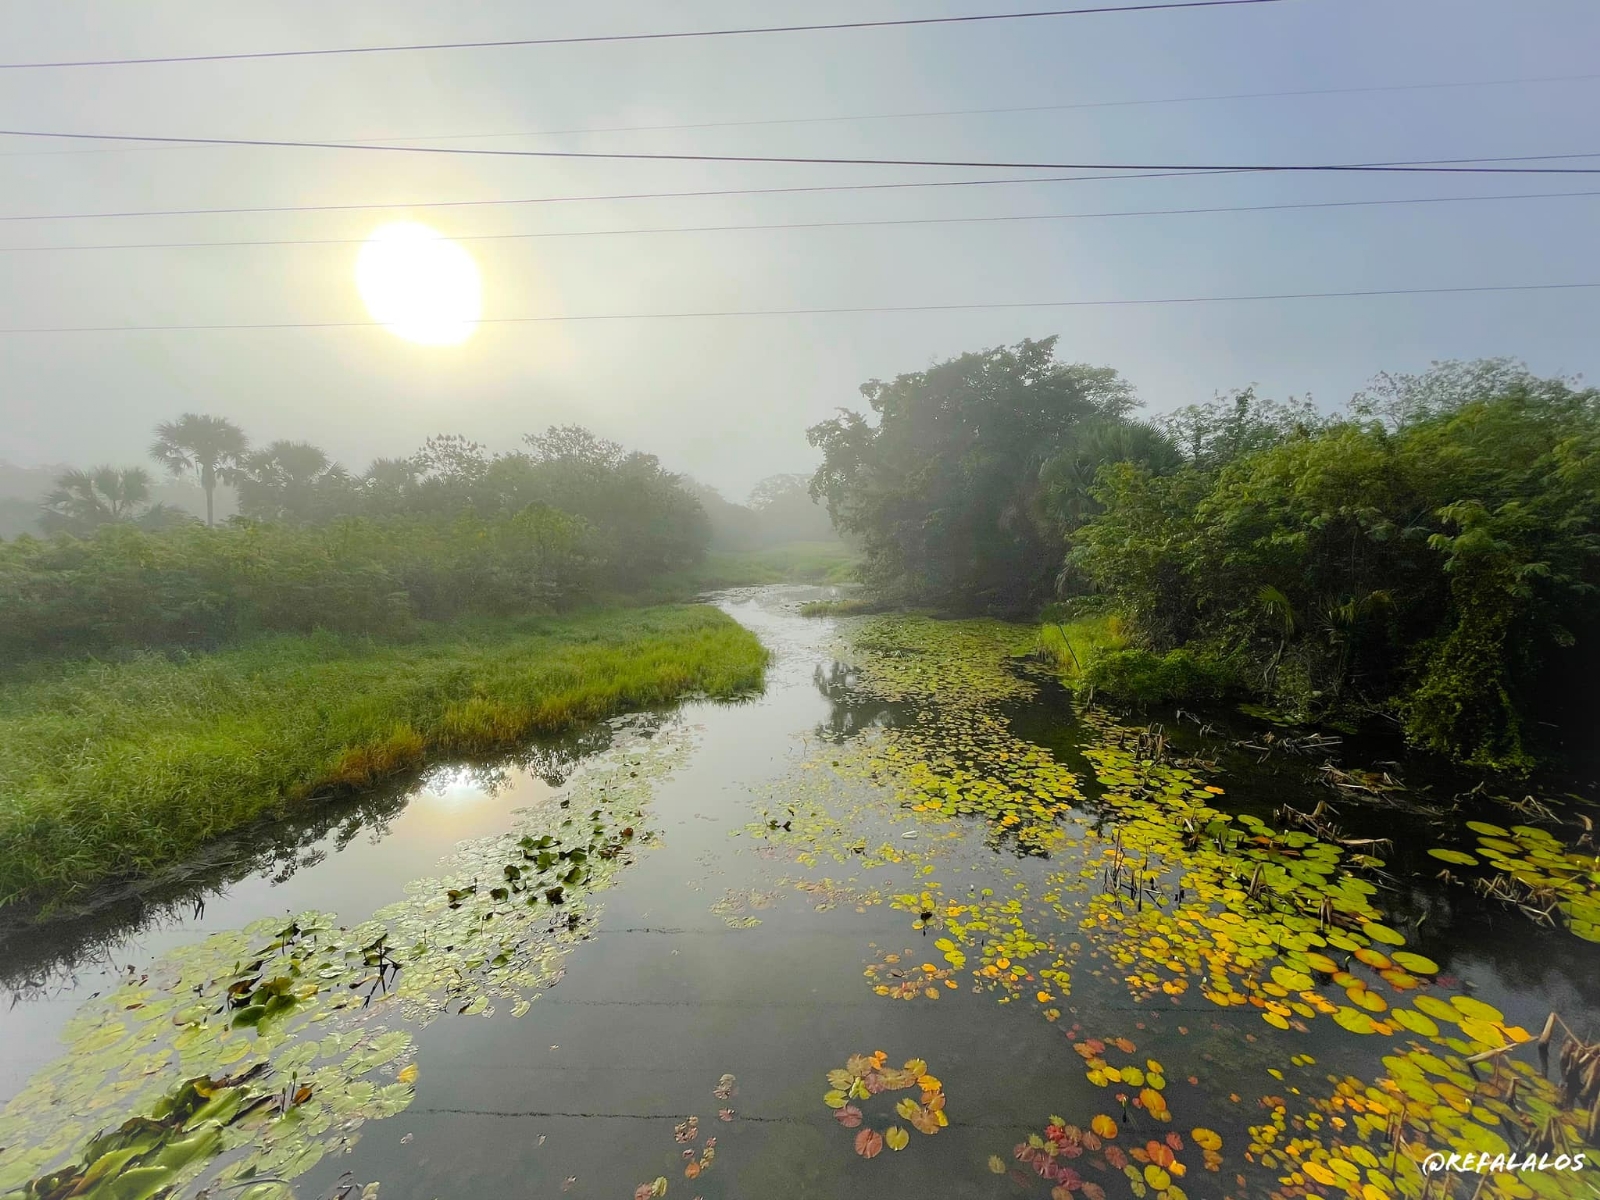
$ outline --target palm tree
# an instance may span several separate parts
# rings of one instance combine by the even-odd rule
[[[404,510],[407,506],[415,503],[422,472],[418,464],[412,459],[379,458],[374,460],[355,483],[362,504],[366,511],[390,515]]]
[[[207,525],[214,525],[213,493],[218,482],[231,483],[238,466],[248,450],[248,438],[238,426],[224,418],[186,412],[177,421],[160,423],[156,428],[156,437],[149,451],[175,478],[194,472],[205,494]]]
[[[323,451],[311,443],[280,440],[246,456],[236,470],[241,511],[247,516],[267,520],[304,520],[309,518],[318,502],[330,499],[329,490],[349,484],[347,473]]]
[[[1146,422],[1127,420],[1083,422],[1075,431],[1067,447],[1043,463],[1039,472],[1045,506],[1070,533],[1100,509],[1093,492],[1099,468],[1111,463],[1129,461],[1162,475],[1175,469],[1183,460],[1169,436]]]
[[[142,468],[117,468],[107,464],[85,470],[70,469],[57,477],[55,487],[42,502],[41,526],[49,533],[62,532],[84,534],[102,525],[133,520],[145,511],[152,481],[148,472]]]

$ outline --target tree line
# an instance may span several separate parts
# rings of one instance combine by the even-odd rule
[[[555,427],[523,439],[528,449],[497,455],[458,434],[433,437],[413,456],[375,459],[363,473],[353,474],[310,441],[279,440],[253,448],[243,429],[225,418],[191,413],[157,426],[149,454],[171,478],[196,484],[204,495],[205,523],[214,527],[218,486],[235,490],[239,515],[248,520],[304,524],[351,516],[380,517],[505,509],[535,491],[548,503],[553,491],[581,480],[590,502],[598,472],[630,477],[638,485],[676,488],[698,501],[711,527],[713,544],[730,549],[832,537],[831,523],[808,494],[808,475],[778,474],[758,482],[746,506],[730,502],[709,486],[662,470],[654,456],[625,449],[578,426]],[[62,472],[38,508],[43,533],[83,536],[106,524],[131,523],[147,529],[168,529],[192,519],[183,508],[153,500],[153,475],[143,467],[98,466]],[[567,506],[583,502],[563,493]]]
[[[517,450],[499,454],[457,434],[433,437],[413,456],[378,460],[354,475],[307,441],[279,441],[253,448],[242,429],[221,417],[187,414],[158,426],[149,453],[172,476],[196,481],[206,496],[205,524],[172,505],[151,502],[152,475],[145,468],[104,466],[62,473],[41,507],[46,539],[26,536],[0,543],[0,659],[154,647],[210,647],[262,632],[393,632],[413,621],[550,610],[600,595],[629,592],[666,573],[693,567],[718,539],[710,505],[726,527],[729,509],[749,516],[757,533],[793,525],[797,500],[826,521],[807,493],[805,477],[779,476],[758,487],[757,507],[735,506],[641,453],[572,425],[526,436]],[[239,515],[218,523],[214,496],[221,485],[236,492]]]
[[[1413,743],[1474,764],[1517,769],[1529,767],[1561,728],[1574,731],[1597,710],[1586,681],[1600,659],[1600,392],[1571,380],[1539,378],[1510,360],[1439,364],[1422,375],[1382,375],[1338,413],[1325,416],[1307,401],[1273,402],[1248,389],[1150,421],[1138,418],[1134,390],[1111,369],[1056,362],[1053,338],[964,355],[920,372],[863,385],[869,414],[846,410],[808,432],[825,457],[811,484],[840,529],[861,540],[867,582],[887,599],[961,612],[1033,615],[1052,602],[1115,613],[1132,642],[1111,665],[1186,689],[1259,698],[1304,720],[1380,714],[1399,723]]]

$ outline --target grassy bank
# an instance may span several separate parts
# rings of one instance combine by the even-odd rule
[[[101,880],[146,873],[193,851],[209,839],[320,791],[363,786],[436,757],[475,755],[511,747],[525,738],[626,709],[668,702],[690,693],[729,695],[760,684],[766,654],[753,636],[725,615],[707,607],[667,607],[452,625],[397,644],[325,634],[264,639],[218,653],[174,659],[153,655],[115,664],[78,663],[10,674],[0,689],[0,904],[71,899]]]

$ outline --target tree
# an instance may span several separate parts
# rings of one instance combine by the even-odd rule
[[[657,571],[679,568],[700,561],[711,539],[709,517],[683,476],[664,470],[655,455],[630,451],[579,426],[551,427],[543,433],[524,436],[530,451],[527,455],[502,457],[508,479],[517,478],[517,503],[543,502],[582,518],[594,528],[602,558],[610,564],[611,582],[629,587]]]
[[[685,479],[683,486],[697,500],[707,517],[711,533],[710,545],[714,550],[736,552],[751,551],[762,542],[762,531],[758,515],[749,507],[728,501],[716,488],[691,479]]]
[[[160,505],[152,509],[149,503],[151,476],[142,468],[117,468],[107,464],[84,470],[68,470],[57,477],[54,489],[43,499],[40,526],[48,533],[67,533],[80,537],[106,524],[131,522],[152,511],[159,511],[159,519],[164,519],[168,506]]]
[[[338,506],[337,501],[350,494],[353,487],[346,472],[323,451],[311,443],[280,440],[245,456],[234,472],[238,488],[241,514],[263,520],[302,522],[334,513]]]
[[[156,427],[156,437],[150,448],[151,455],[176,479],[190,473],[196,474],[206,498],[207,526],[214,525],[214,492],[218,482],[231,483],[237,468],[248,451],[248,438],[238,426],[224,418],[186,412],[177,421],[163,422]]]
[[[1552,398],[1579,388],[1578,377],[1544,379],[1534,376],[1524,363],[1505,357],[1479,360],[1433,362],[1427,372],[1416,374],[1382,372],[1351,399],[1349,407],[1358,417],[1380,421],[1388,428],[1395,429],[1459,411],[1462,407],[1489,396],[1508,395],[1515,391]]]
[[[1171,437],[1157,426],[1144,422],[1119,419],[1083,422],[1064,447],[1040,466],[1040,504],[1045,515],[1056,522],[1064,538],[1100,509],[1094,495],[1097,476],[1103,465],[1122,462],[1134,463],[1160,475],[1176,470],[1183,462],[1182,454]]]
[[[428,477],[462,483],[470,483],[480,478],[488,468],[490,461],[484,446],[460,435],[445,434],[430,437],[413,460],[420,473]]]
[[[1309,400],[1275,401],[1257,396],[1252,385],[1206,404],[1187,405],[1157,419],[1155,425],[1170,437],[1187,460],[1204,469],[1218,468],[1246,453],[1272,446],[1293,433],[1310,433],[1327,423]]]
[[[749,507],[757,515],[761,539],[770,544],[800,541],[818,541],[831,540],[837,537],[826,508],[811,495],[809,488],[810,476],[803,474],[778,474],[766,478],[757,483],[750,494]]]
[[[353,482],[361,511],[378,516],[395,515],[415,508],[423,470],[414,459],[379,458],[373,461],[362,475]]]
[[[1059,528],[1041,509],[1041,467],[1071,443],[1082,425],[1123,420],[1136,403],[1131,387],[1110,369],[1054,361],[1054,337],[971,353],[889,382],[871,381],[861,389],[878,422],[850,410],[807,431],[809,439],[825,456],[811,483],[811,495],[825,502],[836,529],[861,538],[866,582],[883,592],[947,608],[1019,613],[1048,600],[1064,552]]]

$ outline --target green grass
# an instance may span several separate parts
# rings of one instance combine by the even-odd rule
[[[708,606],[673,606],[435,627],[400,645],[324,634],[269,638],[213,654],[171,658],[153,655],[114,664],[80,662],[11,673],[0,687],[0,906],[26,901],[52,904],[79,896],[100,881],[144,874],[196,850],[208,840],[315,794],[366,786],[435,758],[480,755],[513,747],[533,734],[555,731],[618,711],[666,703],[696,692],[726,697],[760,685],[767,654],[751,633]]]
[[[1039,627],[1038,649],[1042,656],[1055,665],[1065,681],[1074,686],[1085,683],[1096,662],[1104,656],[1124,649],[1128,643],[1119,618],[1108,614],[1094,614],[1060,622],[1046,622]]]
[[[1223,698],[1238,689],[1234,664],[1207,652],[1181,648],[1159,653],[1130,645],[1120,618],[1101,612],[1061,622],[1043,622],[1038,633],[1038,651],[1058,669],[1064,682],[1075,690],[1091,695],[1100,694],[1135,704],[1211,701]]]

